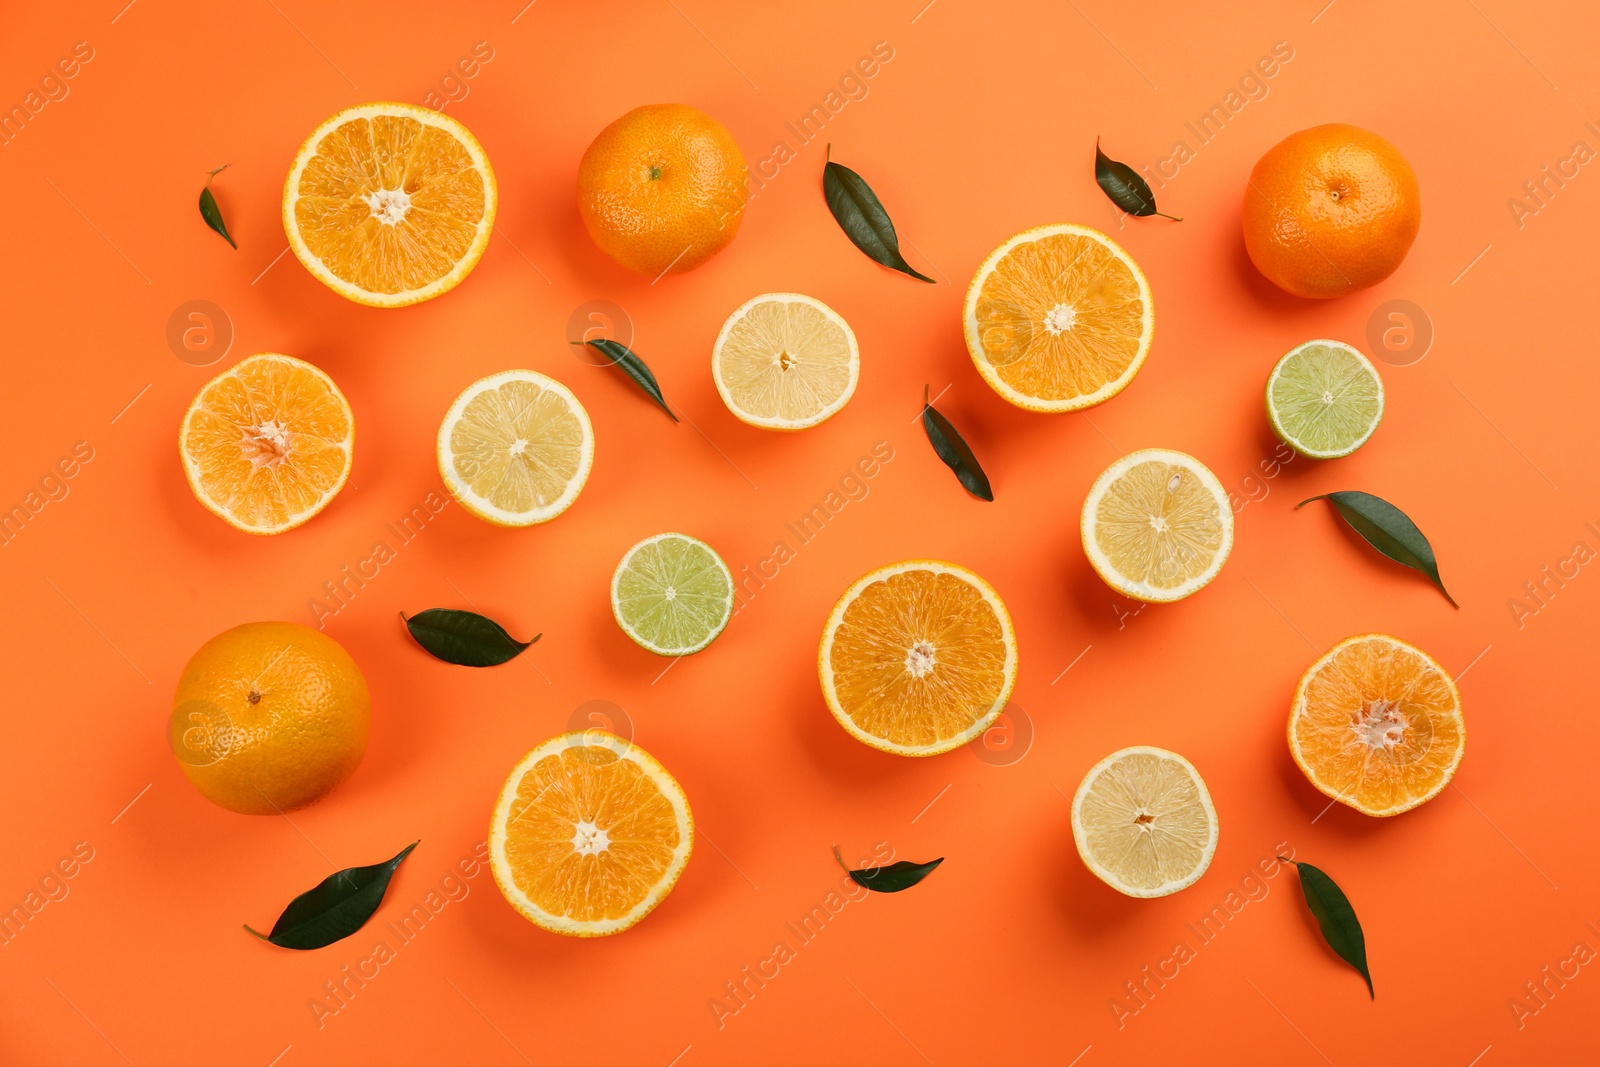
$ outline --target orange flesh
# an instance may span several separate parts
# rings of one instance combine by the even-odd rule
[[[1447,675],[1413,648],[1374,636],[1353,641],[1303,678],[1290,728],[1291,739],[1308,774],[1322,791],[1375,813],[1402,810],[1436,794],[1449,781],[1464,745],[1464,729],[1457,692]]]
[[[1078,234],[1057,234],[1018,244],[1002,257],[984,283],[974,308],[982,347],[997,376],[1021,393],[1042,400],[1065,400],[1089,395],[1123,376],[1138,354],[1146,309],[1136,276],[1100,242]]]
[[[444,130],[401,115],[351,119],[325,134],[300,176],[294,208],[296,224],[308,248],[336,277],[367,292],[392,294],[420,289],[446,276],[469,253],[485,211],[485,182],[464,145]]]
[[[317,508],[340,482],[350,462],[351,426],[346,406],[330,379],[312,367],[268,356],[250,358],[204,387],[185,423],[183,437],[184,454],[197,466],[198,489],[207,499],[246,527],[270,529]]]
[[[619,918],[633,910],[666,875],[680,840],[675,808],[654,782],[634,761],[620,758],[607,747],[575,745],[537,761],[519,782],[506,827],[505,855],[517,886],[540,910],[584,923]]]
[[[835,632],[828,660],[838,701],[856,727],[867,734],[904,746],[929,746],[962,733],[989,712],[1004,690],[1007,653],[1002,624],[994,609],[976,588],[955,575],[913,569],[867,585],[846,608]]]

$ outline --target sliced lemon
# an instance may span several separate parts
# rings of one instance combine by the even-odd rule
[[[1453,679],[1436,661],[1417,647],[1381,633],[1348,637],[1315,662],[1304,674],[1295,693],[1288,725],[1288,742],[1293,758],[1310,782],[1326,795],[1369,816],[1388,816],[1407,811],[1438,795],[1451,780],[1464,754],[1466,732],[1459,693]]]
[[[639,645],[660,655],[683,656],[704,649],[726,626],[733,612],[733,576],[722,559],[708,544],[682,534],[665,533],[645,539],[632,547],[619,564],[611,582],[611,600],[614,616],[625,633]]]
[[[257,534],[277,534],[298,526],[326,507],[345,485],[350,470],[354,435],[353,416],[346,399],[329,376],[315,366],[289,356],[269,353],[251,356],[209,381],[194,398],[180,426],[180,455],[191,490],[202,505],[238,529]]]
[[[1356,349],[1339,341],[1315,340],[1301,344],[1282,357],[1274,367],[1266,384],[1265,401],[1268,418],[1277,436],[1304,457],[1322,459],[1351,455],[1372,436],[1384,416],[1385,396],[1382,380],[1375,366]]]
[[[565,385],[534,370],[510,370],[484,378],[468,387],[455,401],[441,425],[437,445],[439,469],[449,491],[470,512],[497,525],[521,527],[550,521],[570,507],[585,484],[593,463],[594,433],[585,408]]]
[[[771,293],[755,297],[736,309],[724,324],[714,344],[712,360],[713,379],[724,402],[737,419],[767,429],[794,431],[817,425],[834,415],[850,400],[858,382],[860,361],[856,338],[845,320],[829,307],[812,297],[790,293]]]
[[[1165,896],[1192,885],[1208,868],[1218,843],[1218,820],[1208,790],[1192,763],[1177,753],[1150,746],[1134,746],[1110,754],[1087,773],[1073,798],[1072,823],[1075,841],[1082,860],[1093,874],[1127,896],[1146,898]]]
[[[964,308],[964,332],[969,353],[981,377],[1006,400],[1025,409],[1043,412],[1074,411],[1104,402],[1124,389],[1142,367],[1153,337],[1153,306],[1148,282],[1133,259],[1109,237],[1088,227],[1056,223],[1025,231],[1007,240],[982,263],[969,287]]]
[[[319,125],[300,149],[288,173],[283,196],[283,222],[291,249],[313,275],[346,298],[370,306],[399,307],[431,299],[456,286],[475,267],[491,237],[497,204],[497,185],[483,148],[460,122],[432,110],[404,103],[378,102],[345,109]]]
[[[693,818],[683,790],[662,765],[642,749],[602,730],[558,734],[526,755],[511,772],[496,802],[488,838],[491,868],[502,893],[519,913],[544,929],[572,936],[590,937],[615,934],[634,925],[667,897],[688,861],[693,845]]]
[[[842,596],[827,619],[819,649],[818,666],[824,698],[833,716],[853,737],[875,748],[907,756],[930,756],[962,746],[987,730],[1006,705],[1016,680],[1017,645],[1010,617],[994,588],[966,567],[934,560],[912,560],[880,568],[859,579]]]
[[[1215,577],[1230,553],[1233,539],[1233,516],[1227,494],[1213,473],[1192,456],[1172,450],[1148,449],[1122,457],[1097,478],[1084,504],[1081,521],[1082,540],[1089,562],[1107,584],[1124,595],[1148,602],[1172,602],[1192,595]]]

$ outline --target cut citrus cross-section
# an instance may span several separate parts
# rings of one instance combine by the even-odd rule
[[[482,147],[460,122],[429,109],[404,103],[380,102],[345,109],[320,125],[300,149],[290,169],[283,194],[283,222],[291,248],[313,276],[349,299],[370,306],[397,307],[432,299],[454,287],[475,267],[490,239],[497,207],[497,184]]]
[[[247,358],[208,382],[193,400],[180,426],[180,454],[190,487],[201,504],[237,528],[255,534],[277,534],[300,525],[323,509],[343,487],[349,475],[354,434],[352,411],[341,392],[325,372],[301,360],[278,354],[259,354]]]
[[[1297,346],[1278,361],[1270,375],[1264,392],[1268,418],[1277,436],[1303,456],[1322,460],[1350,455],[1371,437],[1383,417],[1385,397],[1382,380],[1373,364],[1355,348],[1338,341],[1314,340]]]
[[[1020,233],[1002,244],[981,265],[967,291],[963,318],[967,348],[980,374],[1003,398],[1020,407],[1041,412],[1072,411],[1099,404],[1123,390],[1143,365],[1153,336],[1153,307],[1149,285],[1135,262],[1112,239],[1090,228],[1056,223]]]
[[[506,781],[495,808],[488,838],[493,875],[510,904],[532,922],[554,932],[576,936],[600,936],[624,931],[648,914],[670,891],[687,863],[693,843],[693,820],[686,797],[673,777],[650,754],[614,735],[594,730],[554,736],[523,758]]]
[[[751,299],[729,315],[714,344],[712,363],[715,384],[729,410],[742,421],[762,428],[794,431],[819,424],[838,412],[854,394],[859,374],[859,356],[856,339],[845,320],[821,301],[798,293],[770,293]]]
[[[1015,683],[1018,650],[1009,614],[994,589],[974,572],[954,564],[930,560],[912,560],[877,569],[854,583],[837,602],[825,626],[819,651],[819,672],[824,697],[832,714],[849,733],[870,746],[903,755],[927,756],[957,748],[983,733],[1004,708]]]
[[[487,377],[467,388],[455,401],[441,425],[437,447],[440,472],[452,495],[471,513],[500,526],[526,526],[549,521],[568,509],[584,486],[593,463],[593,429],[585,409],[566,385],[532,370],[511,370]]]
[[[1230,553],[1233,539],[1232,511],[1227,494],[1211,471],[1190,455],[1172,450],[1148,449],[1125,456],[1100,475],[1085,500],[1081,520],[1082,539],[1089,562],[1108,585],[1124,595],[1148,602],[1174,602],[1195,593],[1215,577]]]
[[[622,630],[639,645],[662,656],[682,656],[705,648],[726,626],[732,614],[734,589],[732,574],[718,554],[706,543],[682,534],[665,533],[645,539],[632,547],[618,565],[611,583],[612,612]]]
[[[1161,897],[1193,884],[1210,865],[1218,840],[1218,820],[1207,789],[1191,762],[1176,753],[1151,746],[1135,746],[1115,752],[1093,767],[1081,782],[1072,804],[1072,825],[1079,854],[1090,871],[1117,890],[1133,897]]]
[[[1464,754],[1466,731],[1457,687],[1442,667],[1420,649],[1387,635],[1371,634],[1348,638],[1314,663],[1303,676],[1297,689],[1288,722],[1288,742],[1293,758],[1314,786],[1330,797],[1370,816],[1387,816],[1410,810],[1437,795],[1450,781]]]

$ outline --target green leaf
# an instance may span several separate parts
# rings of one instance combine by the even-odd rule
[[[345,938],[360,930],[381,904],[390,880],[400,864],[420,842],[413,842],[392,859],[375,865],[349,868],[331,875],[312,889],[294,898],[280,916],[269,934],[263,935],[246,925],[244,929],[255,936],[284,948],[303,950],[321,948]]]
[[[1369,989],[1369,997],[1376,999],[1367,962],[1363,930],[1346,895],[1325,872],[1309,864],[1278,856],[1279,860],[1295,864],[1308,908],[1316,919],[1325,940],[1332,949],[1362,975]]]
[[[207,225],[226,240],[237,251],[237,244],[229,233],[219,207],[209,187],[212,178],[222,170],[227,169],[228,164],[209,173],[206,184],[199,197],[199,208],[202,218]]]
[[[922,419],[925,432],[937,455],[956,475],[961,484],[973,495],[987,502],[994,499],[992,489],[985,473],[971,449],[947,418],[931,406],[928,399],[928,388],[925,384],[925,396]]]
[[[486,617],[470,611],[434,608],[426,610],[409,618],[401,616],[411,634],[420,646],[436,658],[454,664],[473,667],[495,666],[509,661],[539,639],[541,634],[526,642],[515,641],[501,625]]]
[[[623,344],[609,339],[598,339],[582,342],[570,342],[576,344],[585,344],[599,352],[621,369],[675,422],[679,421],[665,401],[655,377],[643,360]]]
[[[1453,606],[1459,607],[1443,585],[1431,545],[1414,523],[1399,509],[1378,497],[1360,491],[1339,491],[1312,497],[1296,505],[1297,509],[1315,500],[1326,499],[1352,528],[1383,555],[1421,573],[1432,582]]]
[[[910,266],[900,253],[896,231],[890,218],[870,186],[854,171],[830,160],[824,166],[823,187],[829,208],[841,228],[858,249],[880,264],[926,282],[935,283],[933,279],[922,274]]]
[[[908,861],[898,861],[887,866],[851,870],[843,860],[837,844],[834,848],[835,857],[853,881],[871,891],[883,893],[894,893],[903,891],[916,885],[944,861],[943,856],[927,863],[915,863]]]
[[[1168,215],[1157,210],[1153,194],[1148,184],[1139,174],[1126,164],[1110,159],[1101,151],[1097,138],[1095,172],[1097,182],[1111,201],[1128,214],[1141,217],[1156,215],[1178,221],[1183,219]]]

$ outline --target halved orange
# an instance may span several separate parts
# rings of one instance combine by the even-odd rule
[[[963,325],[969,352],[980,374],[1003,398],[1020,407],[1041,412],[1074,411],[1101,403],[1123,390],[1143,365],[1153,337],[1153,308],[1149,284],[1133,259],[1109,237],[1089,227],[1054,223],[1017,234],[998,247],[979,268],[967,291]]]
[[[601,730],[556,735],[526,755],[508,777],[494,810],[488,839],[492,872],[507,901],[530,921],[552,932],[584,937],[614,934],[635,925],[667,896],[687,863],[693,844],[693,819],[683,790],[661,764],[639,747]]]
[[[371,306],[399,307],[431,299],[454,287],[475,267],[491,237],[497,204],[497,185],[484,150],[460,122],[430,109],[404,103],[378,102],[345,109],[322,123],[299,150],[286,179],[282,205],[283,221],[291,249],[315,277],[350,300]]]
[[[209,381],[190,404],[180,428],[180,455],[191,488],[200,503],[238,529],[257,534],[278,534],[300,525],[322,510],[343,487],[349,475],[354,436],[353,415],[345,398],[328,375],[309,363],[285,355],[268,353],[249,357]]]
[[[1017,646],[1009,614],[995,590],[973,571],[954,564],[931,560],[913,560],[879,568],[854,583],[837,602],[825,626],[819,650],[818,667],[824,698],[835,719],[858,740],[881,750],[909,756],[927,756],[951,750],[984,733],[1006,704],[1016,679]]]
[[[1307,669],[1298,686],[1289,717],[1288,742],[1292,756],[1311,783],[1328,796],[1369,816],[1389,816],[1409,810],[1436,796],[1448,784],[1464,754],[1466,734],[1458,689],[1443,668],[1423,651],[1387,635],[1369,634],[1347,638]]]

